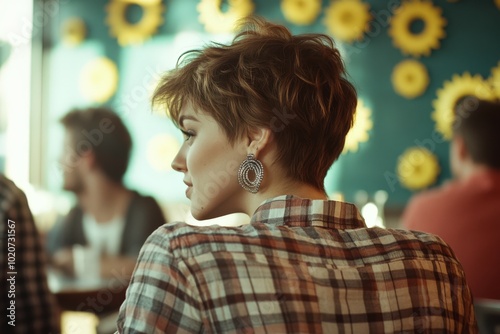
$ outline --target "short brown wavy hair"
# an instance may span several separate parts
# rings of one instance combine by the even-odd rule
[[[242,30],[229,45],[214,43],[201,50],[194,50],[181,55],[176,68],[165,75],[153,94],[153,105],[165,107],[176,126],[182,108],[189,101],[194,107],[212,116],[222,128],[231,143],[252,127],[265,127],[271,129],[279,149],[277,161],[292,179],[304,182],[324,190],[324,179],[328,170],[343,150],[346,135],[352,126],[357,100],[355,88],[345,77],[346,73],[340,54],[331,37],[323,34],[306,34],[293,36],[286,27],[270,23],[258,18],[253,18],[245,21]]]

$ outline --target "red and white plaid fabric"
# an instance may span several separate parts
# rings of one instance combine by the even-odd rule
[[[471,294],[465,280],[462,268],[449,247],[438,237],[420,232],[367,228],[356,207],[351,204],[332,201],[309,200],[291,196],[281,196],[266,201],[257,209],[249,225],[238,227],[195,227],[180,223],[164,225],[153,233],[143,247],[118,319],[118,331],[123,333],[391,333],[477,333]]]

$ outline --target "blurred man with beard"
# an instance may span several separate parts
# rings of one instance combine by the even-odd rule
[[[117,273],[130,275],[134,267],[137,256],[146,238],[158,227],[166,223],[163,214],[154,198],[143,196],[125,186],[122,181],[127,168],[132,145],[131,136],[121,120],[113,111],[102,108],[90,108],[81,110],[77,109],[70,112],[60,120],[66,131],[63,151],[60,162],[63,168],[64,182],[64,189],[73,192],[77,197],[78,203],[62,221],[58,222],[48,236],[48,247],[54,265],[70,274],[74,274],[73,246],[78,244],[92,249],[100,254],[100,276],[105,278]]]

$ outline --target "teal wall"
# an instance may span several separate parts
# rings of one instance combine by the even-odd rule
[[[431,81],[424,95],[409,101],[394,92],[390,80],[393,67],[406,57],[392,45],[383,13],[387,13],[388,4],[399,1],[366,1],[379,19],[372,22],[372,30],[363,41],[351,45],[338,43],[344,54],[349,74],[365,104],[371,108],[374,126],[370,133],[370,141],[361,144],[357,152],[344,154],[332,168],[326,180],[328,190],[342,192],[350,202],[359,189],[372,193],[383,188],[389,193],[388,206],[403,207],[413,193],[401,187],[394,177],[398,157],[408,147],[422,143],[437,155],[442,170],[437,185],[450,178],[448,155],[449,143],[440,140],[435,141],[434,124],[431,118],[432,102],[436,97],[436,90],[454,75],[467,71],[487,78],[500,59],[500,11],[491,0],[448,2],[444,0],[434,1],[435,5],[442,7],[444,16],[448,22],[445,39],[441,41],[441,48],[420,59],[428,69]],[[164,23],[154,37],[140,46],[120,47],[115,38],[109,36],[105,8],[107,1],[99,0],[82,1],[61,1],[60,10],[53,19],[45,37],[46,91],[45,107],[48,113],[47,123],[51,126],[48,136],[48,163],[46,174],[49,189],[53,191],[60,189],[61,181],[56,165],[62,131],[57,124],[57,119],[72,107],[89,105],[78,91],[78,73],[85,62],[97,56],[106,56],[115,61],[120,69],[120,81],[117,93],[107,104],[115,109],[123,116],[133,135],[135,144],[131,167],[126,178],[127,184],[165,200],[182,200],[185,194],[181,175],[172,171],[156,172],[147,163],[145,146],[153,134],[171,133],[181,140],[179,132],[164,118],[151,113],[149,100],[144,93],[147,80],[174,66],[177,58],[183,51],[201,46],[211,40],[229,41],[231,36],[216,36],[205,33],[202,25],[198,21],[197,0],[177,0],[165,1]],[[319,32],[326,33],[322,13],[315,24],[305,27],[295,26],[286,22],[280,10],[279,1],[255,0],[256,14],[278,23],[286,24],[294,33]],[[88,27],[88,39],[78,47],[69,47],[60,42],[60,25],[67,17],[78,16],[84,19]],[[132,19],[141,16],[133,7],[128,16]],[[330,1],[323,1],[323,7],[327,7]]]

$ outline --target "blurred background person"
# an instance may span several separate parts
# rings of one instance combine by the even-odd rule
[[[0,308],[3,313],[0,328],[0,333],[59,333],[59,315],[54,297],[49,290],[47,282],[46,268],[47,262],[41,239],[37,229],[25,195],[16,185],[0,173],[0,215],[1,255],[0,278],[1,291]],[[15,254],[11,254],[16,260],[9,264],[9,247],[13,247]],[[14,313],[10,310],[14,304]],[[17,274],[8,274],[13,271]]]
[[[161,209],[154,199],[127,188],[122,181],[128,165],[132,144],[131,136],[122,121],[113,111],[102,108],[75,109],[62,118],[61,122],[65,128],[64,150],[60,160],[64,177],[64,189],[73,192],[77,197],[78,203],[65,218],[58,222],[49,233],[47,246],[52,256],[52,264],[73,275],[74,261],[73,246],[78,245],[86,246],[100,254],[101,278],[111,277],[114,271],[124,275],[130,275],[134,267],[137,255],[146,238],[157,228],[166,222]]]
[[[451,168],[456,180],[438,189],[428,191],[413,197],[402,217],[403,226],[409,229],[433,233],[443,238],[454,250],[466,273],[474,298],[486,298],[500,300],[500,268],[498,261],[500,238],[500,103],[483,101],[471,97],[458,106],[456,119],[454,125],[454,134],[450,149]]]

